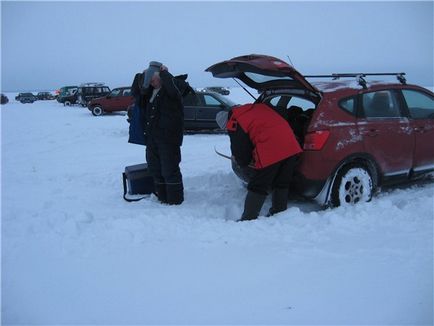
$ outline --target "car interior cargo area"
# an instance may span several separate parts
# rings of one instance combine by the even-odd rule
[[[278,93],[277,92],[270,94],[264,93],[261,97],[261,101],[269,106],[281,115],[289,124],[293,130],[296,137],[302,147],[303,147],[305,135],[316,106],[312,100],[308,98],[295,95],[288,93]]]

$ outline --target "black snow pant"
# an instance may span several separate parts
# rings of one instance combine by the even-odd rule
[[[156,139],[148,139],[146,149],[146,160],[148,164],[148,168],[151,175],[153,176],[156,194],[158,198],[162,203],[173,204],[177,205],[182,203],[184,199],[182,175],[179,166],[181,159],[181,153],[180,146],[175,144],[166,142]]]
[[[258,169],[253,172],[247,187],[249,191],[259,194],[266,195],[272,190],[277,189],[288,189],[293,176],[293,172],[298,156],[293,156],[269,166],[262,169]]]

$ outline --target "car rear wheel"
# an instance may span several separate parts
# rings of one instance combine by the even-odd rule
[[[91,111],[94,116],[101,116],[103,114],[103,110],[101,106],[94,106]]]
[[[332,189],[331,202],[334,207],[341,206],[348,206],[356,204],[360,202],[368,202],[371,200],[374,190],[374,185],[372,177],[368,169],[361,164],[352,164],[342,168],[337,175]]]
[[[65,101],[64,104],[64,106],[71,106],[71,102],[69,101]]]

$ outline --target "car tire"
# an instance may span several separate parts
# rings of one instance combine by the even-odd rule
[[[331,196],[331,203],[333,207],[353,205],[362,202],[369,202],[372,198],[375,188],[374,181],[368,168],[361,164],[350,164],[340,169],[333,184]]]
[[[101,116],[104,112],[102,108],[103,107],[96,105],[98,106],[94,106],[91,111],[94,116]]]
[[[64,104],[64,106],[71,106],[71,102],[69,101],[65,101]]]

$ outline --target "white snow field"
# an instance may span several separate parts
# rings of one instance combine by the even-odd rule
[[[124,113],[95,117],[85,108],[63,106],[55,101],[39,101],[32,104],[20,104],[13,99],[15,94],[7,94],[11,102],[1,107],[2,291],[2,323],[6,325],[21,324],[119,324],[178,324],[311,325],[398,324],[433,325],[433,239],[434,185],[432,181],[385,189],[370,202],[346,208],[324,209],[302,199],[290,200],[288,210],[271,218],[262,217],[255,221],[238,223],[246,190],[231,170],[229,161],[216,155],[213,147],[229,154],[229,138],[225,135],[188,135],[183,139],[181,168],[184,178],[185,202],[179,206],[162,205],[153,197],[134,203],[123,201],[121,174],[126,166],[144,162],[144,147],[127,143],[128,127]],[[238,90],[232,90],[231,97],[237,101],[250,101]],[[262,210],[263,216],[270,206],[269,197]]]

